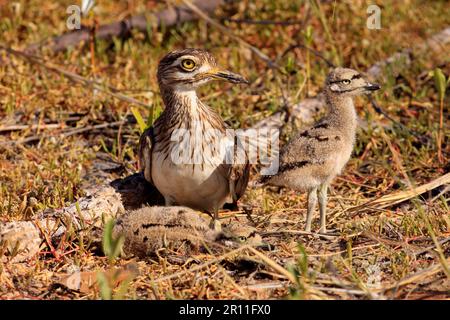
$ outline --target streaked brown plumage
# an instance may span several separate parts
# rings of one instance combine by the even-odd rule
[[[193,251],[197,251],[205,245],[210,248],[217,244],[233,247],[243,244],[258,246],[264,245],[261,237],[253,227],[233,222],[224,226],[221,232],[213,230],[209,227],[208,219],[202,213],[186,207],[178,206],[161,207],[157,206],[145,207],[132,211],[128,211],[118,219],[113,231],[114,236],[124,235],[125,239],[123,250],[125,254],[145,257],[154,253],[162,249],[171,249],[182,253],[188,255]]]
[[[329,111],[327,115],[310,128],[296,134],[280,152],[280,166],[277,174],[273,176],[267,176],[263,179],[269,184],[288,187],[296,190],[308,192],[308,199],[306,225],[305,230],[310,232],[313,212],[317,203],[317,195],[319,199],[320,217],[320,232],[326,232],[326,218],[327,190],[330,183],[335,176],[339,174],[351,156],[355,139],[357,120],[352,97],[380,89],[379,85],[370,83],[355,70],[344,68],[336,68],[328,75],[324,91]]]
[[[215,58],[205,50],[195,49],[185,49],[168,53],[160,62],[158,68],[158,81],[165,108],[163,112],[151,128],[147,129],[141,136],[139,151],[140,166],[146,179],[155,185],[165,198],[166,205],[182,205],[214,214],[216,220],[218,211],[225,202],[236,202],[243,194],[247,186],[249,174],[249,161],[239,164],[226,164],[217,147],[230,142],[229,138],[224,138],[214,134],[202,134],[213,129],[224,136],[227,126],[218,114],[199,100],[196,94],[196,88],[214,79],[226,80],[233,83],[246,83],[247,81],[239,75],[218,68]],[[181,137],[176,136],[180,129],[184,129],[190,138],[185,146],[180,148],[179,142]],[[196,159],[188,163],[174,161],[174,158],[186,156],[190,159]]]

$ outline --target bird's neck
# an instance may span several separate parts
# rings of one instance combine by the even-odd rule
[[[352,135],[355,130],[357,123],[357,117],[356,112],[354,107],[353,98],[350,96],[346,96],[331,94],[325,94],[326,98],[327,105],[329,109],[329,113],[327,117],[329,118],[330,122],[334,123],[337,127],[350,130]]]
[[[170,89],[161,90],[163,102],[165,106],[165,110],[169,110],[179,112],[181,112],[187,109],[186,111],[196,111],[202,104],[199,99],[195,90],[184,90],[168,88]]]
[[[164,113],[179,117],[179,121],[190,127],[193,122],[210,122],[213,127],[221,129],[225,128],[225,124],[219,115],[212,109],[203,103],[201,101],[198,97],[196,91],[192,89],[188,90],[173,89],[169,88],[161,91],[162,96],[165,107]]]

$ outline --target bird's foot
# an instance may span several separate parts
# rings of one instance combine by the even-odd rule
[[[339,230],[335,229],[328,229],[320,228],[317,234],[320,237],[327,239],[332,239],[339,236],[340,235]]]

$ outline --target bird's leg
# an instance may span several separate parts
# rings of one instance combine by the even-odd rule
[[[319,203],[320,217],[320,228],[319,232],[322,233],[326,233],[326,214],[327,200],[327,196],[328,184],[324,183],[319,187],[318,192]]]
[[[314,211],[317,203],[317,187],[313,188],[308,191],[307,207],[307,211],[306,224],[305,231],[310,232],[311,230],[311,224],[313,216]]]
[[[164,197],[165,199],[165,206],[174,206],[176,204],[174,200],[170,197]]]
[[[215,208],[213,212],[213,218],[211,222],[211,228],[215,231],[220,232],[222,231],[221,224],[218,217],[218,208]]]

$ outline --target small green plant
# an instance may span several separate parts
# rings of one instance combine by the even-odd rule
[[[103,245],[103,250],[109,261],[112,264],[120,254],[125,240],[124,236],[120,235],[119,237],[115,238],[113,235],[113,228],[116,222],[111,218],[105,225],[104,229],[102,245]]]
[[[310,59],[310,50],[306,50],[306,93],[308,97],[309,95],[309,86],[311,70]],[[304,41],[307,47],[311,48],[313,40],[313,36],[312,27],[308,26],[303,34]]]
[[[123,299],[128,290],[130,284],[134,276],[133,273],[126,270],[112,268],[105,272],[97,272],[97,280],[100,296],[103,300],[109,300],[114,299],[116,300]],[[111,219],[106,222],[104,229],[102,245],[103,245],[103,250],[108,259],[111,267],[121,252],[125,239],[123,235],[116,237],[113,236],[113,230],[115,223],[114,219]],[[119,283],[118,287],[116,288],[117,283]]]
[[[147,124],[144,120],[142,116],[137,108],[132,107],[131,110],[131,111],[137,122],[139,126],[140,133],[142,134],[145,130],[147,128]]]
[[[299,255],[297,259],[297,263],[293,265],[288,266],[287,268],[290,273],[294,275],[296,281],[295,285],[289,288],[289,299],[304,299],[307,289],[307,283],[309,282],[310,278],[308,263],[308,258],[306,250],[300,242],[297,247],[299,252]]]
[[[436,88],[438,92],[439,102],[440,107],[439,120],[439,129],[437,139],[438,155],[438,159],[440,163],[444,163],[444,159],[442,153],[443,128],[443,120],[445,91],[447,86],[450,81],[450,76],[447,80],[441,69],[437,68],[433,72]]]

